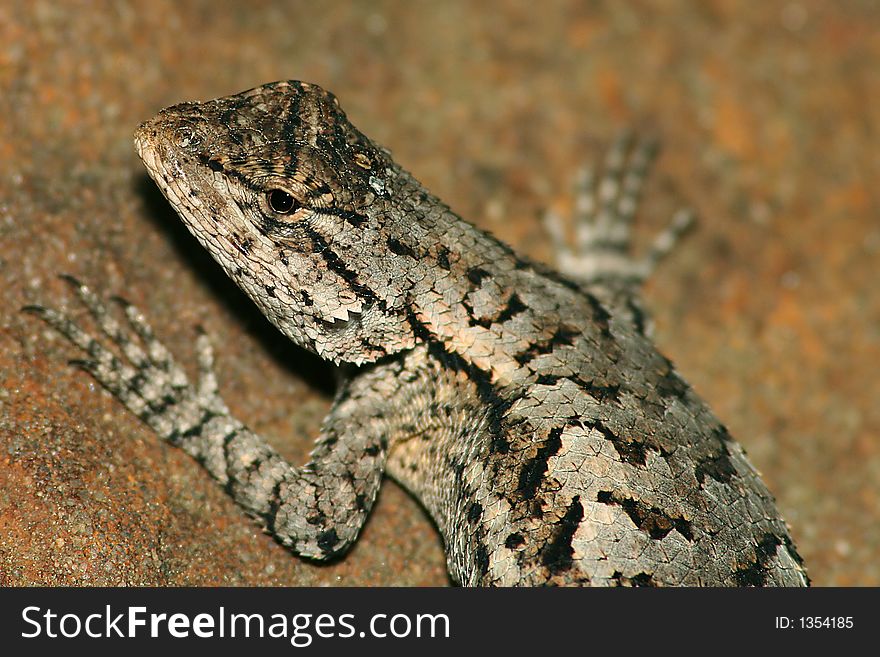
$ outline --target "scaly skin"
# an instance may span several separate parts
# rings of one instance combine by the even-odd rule
[[[332,558],[351,546],[368,515],[385,472],[401,483],[426,506],[443,535],[451,578],[465,585],[807,585],[807,576],[772,497],[737,443],[650,342],[637,287],[689,221],[680,215],[643,260],[631,258],[629,228],[650,151],[622,143],[611,153],[595,195],[589,178],[583,182],[576,251],[564,246],[558,219],[548,220],[566,276],[519,258],[510,248],[458,217],[351,124],[332,95],[313,85],[281,81],[225,98],[170,107],[137,129],[136,146],[151,175],[196,238],[284,335],[327,360],[350,365],[308,465],[294,468],[229,413],[217,390],[208,340],[199,340],[200,382],[191,385],[134,307],[125,307],[130,330],[120,327],[89,288],[73,282],[104,332],[122,348],[125,362],[54,310],[31,307],[90,354],[83,366],[167,440],[191,453],[278,540],[299,555],[321,560]]]

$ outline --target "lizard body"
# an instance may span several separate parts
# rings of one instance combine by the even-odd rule
[[[650,266],[630,266],[628,224],[642,171],[637,171],[585,231],[581,254],[569,253],[568,277],[518,257],[510,248],[458,217],[349,122],[334,97],[315,85],[282,81],[224,98],[169,107],[139,128],[134,141],[147,169],[195,237],[282,332],[299,345],[345,367],[346,374],[308,464],[294,468],[229,412],[218,393],[207,339],[199,338],[200,381],[192,385],[134,308],[126,306],[130,336],[87,287],[76,284],[80,296],[129,361],[123,362],[58,312],[32,307],[91,355],[82,365],[164,438],[197,458],[243,507],[294,553],[318,560],[333,558],[353,544],[386,473],[410,490],[432,515],[444,539],[451,578],[464,585],[804,585],[809,581],[772,497],[737,443],[650,342],[637,288]]]

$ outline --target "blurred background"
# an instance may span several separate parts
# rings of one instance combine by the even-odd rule
[[[201,250],[145,175],[130,142],[134,127],[166,105],[234,93],[269,81],[292,78],[315,82],[336,93],[353,122],[462,215],[535,259],[553,262],[538,216],[544,209],[571,210],[571,177],[580,164],[596,160],[624,128],[659,138],[664,146],[643,200],[638,233],[647,241],[681,204],[695,208],[700,224],[648,285],[645,299],[656,320],[658,344],[744,446],[774,492],[815,585],[880,585],[880,216],[880,5],[872,1],[545,2],[306,2],[51,2],[6,0],[0,4],[0,585],[364,584],[447,585],[441,541],[426,514],[405,492],[389,481],[358,544],[344,560],[320,567],[292,556],[255,527],[192,460],[158,441],[131,413],[68,362],[76,350],[18,308],[42,301],[86,318],[56,274],[73,273],[103,294],[121,294],[144,310],[166,343],[192,372],[194,327],[201,323],[217,344],[220,387],[234,412],[296,463],[304,460],[332,397],[332,375],[323,364],[283,341]]]

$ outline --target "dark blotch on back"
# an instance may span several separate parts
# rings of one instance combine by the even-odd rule
[[[546,472],[549,458],[558,453],[562,446],[561,439],[562,428],[558,427],[552,430],[543,446],[537,450],[537,454],[523,465],[519,475],[518,491],[524,499],[530,499],[534,497],[543,480],[544,475]]]
[[[407,245],[394,238],[388,238],[387,243],[389,250],[393,253],[397,255],[407,256],[413,259],[417,259],[417,255],[413,249]]]
[[[775,555],[783,540],[774,534],[766,533],[754,548],[755,562],[740,567],[734,574],[735,580],[739,586],[750,586],[758,587],[766,585],[768,572],[768,564]]]
[[[713,447],[717,446],[717,451],[698,459],[694,472],[696,478],[700,484],[704,483],[707,476],[723,484],[728,484],[737,472],[728,452],[726,443],[732,440],[725,427],[719,426],[713,430],[712,435],[717,441]]]
[[[583,508],[579,496],[575,496],[562,519],[554,525],[554,533],[546,545],[540,551],[542,563],[552,574],[556,575],[570,569],[573,563],[573,550],[572,543],[573,537],[583,517]]]
[[[659,540],[664,538],[675,528],[685,539],[692,542],[694,540],[692,523],[682,517],[667,513],[656,507],[651,507],[641,501],[616,493],[608,491],[600,491],[597,495],[597,501],[604,504],[620,506],[640,530],[647,533],[652,539]]]
[[[489,557],[487,548],[482,544],[477,547],[475,554],[475,559],[480,572],[481,576],[485,576],[488,572],[489,566]]]
[[[479,286],[483,280],[485,278],[490,276],[490,273],[484,269],[479,267],[474,267],[467,271],[466,275],[469,281],[475,286]]]
[[[447,271],[451,270],[451,265],[449,260],[450,250],[445,247],[441,247],[438,251],[436,256],[439,267]]]
[[[599,431],[605,439],[609,441],[623,461],[631,465],[646,466],[647,450],[652,448],[663,453],[658,447],[636,440],[628,440],[613,431],[598,419],[594,421],[586,422],[585,426]]]
[[[675,372],[671,363],[667,359],[667,369],[655,383],[655,388],[658,394],[664,398],[676,398],[683,399],[689,389],[688,384]]]
[[[522,301],[515,291],[513,292],[509,298],[505,306],[495,319],[495,322],[500,324],[510,319],[514,316],[526,310],[527,306]]]
[[[615,583],[616,586],[647,587],[655,587],[658,585],[653,581],[653,577],[650,573],[641,572],[631,577],[626,577],[620,571],[615,571],[611,578]]]
[[[540,355],[551,353],[558,347],[572,346],[579,335],[581,335],[581,331],[574,327],[563,324],[556,329],[553,335],[547,340],[535,342],[522,352],[514,355],[514,359],[521,365],[524,365]]]
[[[474,523],[480,520],[482,516],[483,509],[481,503],[473,502],[470,507],[467,514],[467,519],[470,523]]]

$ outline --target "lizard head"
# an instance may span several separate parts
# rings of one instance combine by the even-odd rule
[[[404,224],[399,217],[410,218],[418,208],[400,206],[410,197],[400,186],[421,188],[394,164],[388,152],[373,143],[350,124],[333,95],[314,85],[291,81],[268,84],[239,94],[199,103],[183,103],[163,110],[136,130],[135,145],[149,172],[191,232],[244,291],[253,299],[270,321],[295,342],[334,362],[365,363],[413,346],[417,340],[405,308],[410,285],[400,266],[393,263],[408,236],[389,236],[388,226]]]

